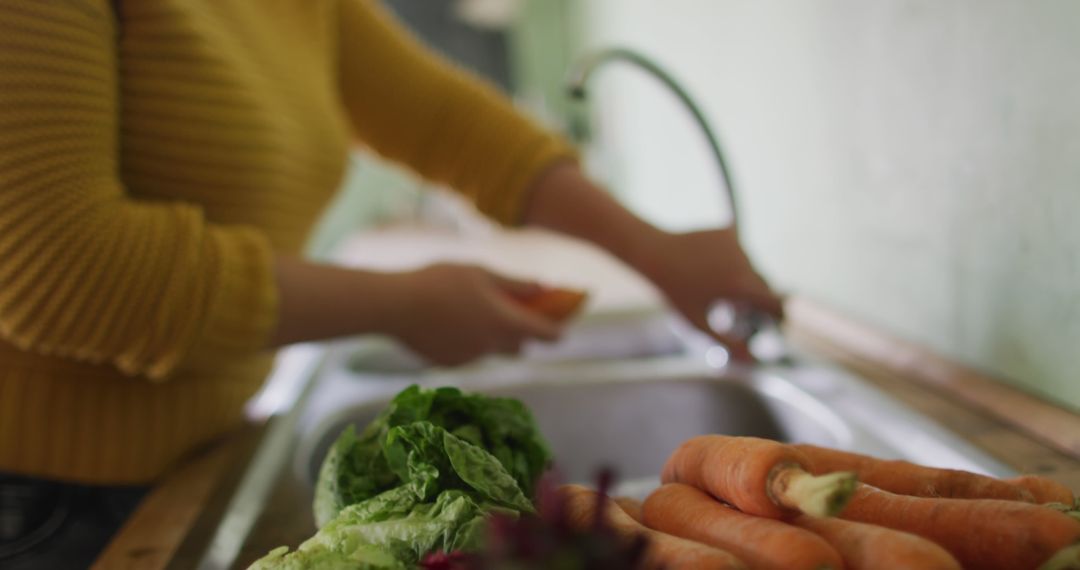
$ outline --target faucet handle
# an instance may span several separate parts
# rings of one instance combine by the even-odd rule
[[[747,302],[723,299],[713,304],[708,313],[707,320],[710,327],[714,332],[735,338],[744,341],[749,341],[756,333],[773,320],[770,316],[757,310]]]
[[[769,364],[790,365],[792,361],[791,353],[780,329],[779,322],[771,315],[757,309],[747,302],[727,300],[717,301],[710,309],[707,318],[710,328],[717,333],[738,339],[746,343],[752,355],[760,362]]]

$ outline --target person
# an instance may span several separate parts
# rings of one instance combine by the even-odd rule
[[[555,339],[559,327],[512,302],[538,285],[471,266],[444,264],[398,274],[360,271],[308,262],[300,254],[306,235],[341,179],[348,149],[354,140],[434,181],[457,189],[487,215],[504,224],[547,228],[596,243],[651,279],[679,312],[705,331],[707,306],[719,298],[744,301],[779,316],[781,302],[752,266],[730,229],[668,234],[629,213],[583,173],[569,144],[526,119],[490,87],[429,53],[372,0],[125,0],[3,0],[0,7],[0,469],[1,552],[19,553],[65,495],[151,484],[186,456],[242,423],[242,407],[268,373],[274,346],[374,332],[389,334],[436,364],[458,364],[491,352],[515,353],[526,339]]]

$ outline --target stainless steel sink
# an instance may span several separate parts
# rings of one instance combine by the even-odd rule
[[[406,378],[357,374],[331,362],[299,428],[299,444],[294,459],[294,476],[312,486],[328,447],[348,424],[363,429],[399,390],[414,382],[427,386],[448,385],[522,400],[532,411],[545,437],[550,441],[558,470],[568,481],[591,482],[600,467],[613,467],[628,494],[642,495],[654,487],[664,461],[683,440],[702,434],[748,435],[785,441],[806,442],[876,455],[999,475],[1009,474],[1010,469],[934,423],[846,373],[803,360],[798,367],[776,368],[726,366],[714,370],[705,359],[688,354],[638,360],[543,363],[508,362],[467,370],[423,374]]]
[[[531,409],[543,434],[549,441],[561,475],[572,481],[590,481],[601,466],[613,467],[621,481],[655,478],[668,456],[680,443],[693,436],[711,433],[754,436],[782,440],[812,441],[826,445],[838,445],[838,437],[829,430],[829,423],[781,399],[767,395],[751,379],[700,376],[680,378],[657,378],[645,381],[599,380],[543,383],[481,388],[483,392],[520,399]],[[309,442],[297,459],[304,476],[309,482],[314,480],[326,451],[340,432],[350,423],[361,429],[387,404],[386,399],[346,406],[322,423],[304,439]]]

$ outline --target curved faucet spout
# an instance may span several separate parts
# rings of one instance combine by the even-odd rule
[[[624,48],[608,48],[589,54],[581,59],[571,70],[567,86],[570,97],[584,101],[587,97],[586,83],[596,70],[607,62],[619,60],[632,64],[648,72],[671,90],[690,112],[704,134],[716,162],[725,187],[726,195],[732,218],[731,226],[737,230],[739,217],[734,188],[726,161],[717,137],[700,108],[681,85],[666,71],[650,59],[634,51]]]
[[[731,215],[731,226],[738,236],[739,211],[734,188],[726,161],[717,137],[700,108],[681,85],[666,71],[647,57],[626,48],[608,48],[584,56],[571,70],[567,86],[570,97],[584,101],[587,97],[586,84],[595,71],[608,62],[620,60],[634,65],[652,75],[672,91],[691,113],[706,138],[722,178]],[[773,338],[776,348],[768,358],[776,364],[790,364],[793,360],[780,332],[772,318],[742,303],[719,300],[710,312],[710,327],[717,331],[745,339],[749,339],[763,329],[773,329],[776,333]]]

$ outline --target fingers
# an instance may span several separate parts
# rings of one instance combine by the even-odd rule
[[[516,278],[498,274],[489,270],[484,270],[494,285],[503,292],[517,299],[527,299],[538,294],[542,291],[541,285],[535,281]]]
[[[765,289],[746,295],[746,300],[759,310],[763,311],[771,316],[778,322],[784,320],[784,298],[768,289]]]
[[[515,356],[521,353],[524,342],[524,340],[520,338],[504,338],[499,344],[495,351],[496,353],[509,356]]]
[[[772,317],[778,322],[782,321],[784,317],[784,298],[772,290],[765,280],[756,273],[751,273],[744,281],[743,285],[739,289],[739,297],[758,310],[766,313]]]
[[[506,328],[503,333],[512,338],[535,338],[547,341],[556,341],[561,335],[561,327],[556,323],[540,315],[528,310],[505,298],[497,298],[495,301],[497,308]]]
[[[505,325],[504,333],[508,338],[517,339],[530,338],[536,338],[547,341],[557,340],[561,333],[561,327],[553,321],[523,307],[509,299],[527,299],[541,293],[543,288],[537,282],[509,277],[488,271],[489,275],[499,292],[493,300],[499,315]]]

